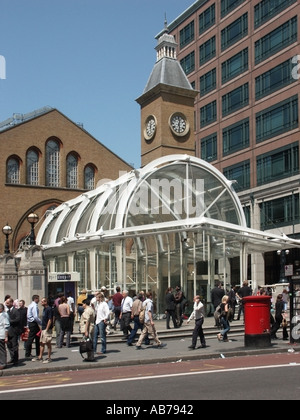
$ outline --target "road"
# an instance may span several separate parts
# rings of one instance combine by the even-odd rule
[[[199,407],[195,401],[204,400],[291,400],[300,399],[300,353],[295,353],[280,354],[213,359],[149,365],[145,365],[62,372],[4,377],[0,378],[0,400],[102,400],[106,402],[101,405],[100,412],[108,414],[109,410],[118,410],[118,401],[121,411],[124,404],[131,405],[133,410],[140,407],[140,412],[132,411],[133,416],[137,417],[142,414],[141,407],[149,411],[155,402],[154,411],[159,406],[170,405],[172,401],[177,401],[178,410],[184,406],[183,410],[191,410],[191,414],[200,414]],[[173,410],[173,405],[164,409]],[[143,406],[142,401],[149,403]]]

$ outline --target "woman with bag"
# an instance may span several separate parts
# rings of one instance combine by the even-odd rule
[[[226,295],[222,297],[221,306],[221,311],[220,322],[223,327],[223,329],[217,336],[218,340],[220,341],[227,342],[229,341],[227,335],[227,334],[230,330],[230,326],[228,318],[229,312],[229,299],[227,295]]]
[[[94,331],[94,326],[95,316],[94,311],[92,307],[90,307],[90,301],[89,299],[85,299],[82,303],[84,311],[83,312],[80,319],[80,331],[83,335],[83,340],[92,345],[87,349],[87,358],[84,359],[84,361],[95,361],[93,348],[92,346]],[[82,350],[81,353],[83,352]]]

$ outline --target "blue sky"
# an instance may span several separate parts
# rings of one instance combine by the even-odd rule
[[[165,12],[169,23],[195,2],[191,0],[18,0],[0,0],[0,56],[4,57],[6,65],[6,79],[0,78],[0,121],[4,121],[15,113],[27,113],[47,105],[57,109],[75,122],[82,123],[85,129],[116,154],[136,167],[140,167],[140,107],[135,101],[142,93],[156,60],[155,37],[163,28]]]

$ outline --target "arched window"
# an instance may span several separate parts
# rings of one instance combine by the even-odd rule
[[[27,162],[26,160],[27,166],[27,181],[26,181],[28,185],[38,185],[39,181],[39,157],[38,153],[34,150],[29,150],[27,153]]]
[[[89,190],[93,190],[95,187],[95,172],[94,168],[90,165],[86,167],[84,171],[84,189]]]
[[[52,187],[59,187],[60,182],[59,175],[59,162],[60,148],[58,142],[53,140],[49,140],[47,143],[46,148],[46,185]]]
[[[77,157],[72,154],[70,154],[67,158],[67,188],[71,188],[73,189],[78,188],[78,161]]]
[[[20,182],[20,164],[18,159],[14,158],[9,158],[7,162],[6,175],[6,182],[10,184],[19,184]]]

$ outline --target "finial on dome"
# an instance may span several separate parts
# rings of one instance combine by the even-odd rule
[[[165,11],[164,26],[164,32],[168,32],[166,33],[170,32],[168,31],[167,16]]]

